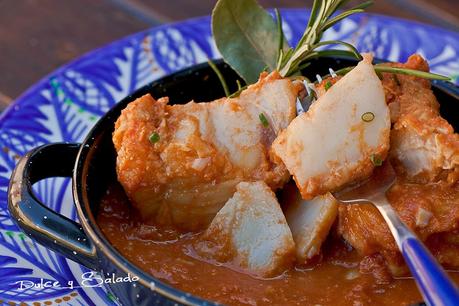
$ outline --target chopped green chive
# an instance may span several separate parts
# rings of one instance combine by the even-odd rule
[[[160,135],[157,133],[155,132],[151,134],[149,138],[149,141],[153,144],[159,141],[160,139]]]
[[[373,153],[370,157],[370,159],[374,166],[381,166],[383,162],[383,161],[378,155],[374,154]]]
[[[260,113],[259,116],[259,118],[261,122],[264,127],[268,127],[269,125],[269,123],[267,119],[263,113]]]
[[[362,114],[361,119],[365,122],[369,122],[373,121],[375,117],[374,113],[370,112],[366,112]]]
[[[329,91],[328,90],[332,85],[332,83],[328,80],[325,84],[324,86],[325,90],[325,91]]]

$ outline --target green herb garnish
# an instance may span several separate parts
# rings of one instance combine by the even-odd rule
[[[149,137],[149,141],[153,144],[157,143],[160,139],[160,135],[156,132],[152,133]]]
[[[284,44],[284,34],[282,28],[282,18],[278,9],[276,7],[275,11],[276,19],[277,32],[278,38],[278,50],[277,64],[281,58],[282,52],[283,54]]]
[[[324,32],[338,22],[353,14],[362,12],[373,1],[367,1],[349,10],[346,10],[339,14],[334,14],[349,0],[314,0],[313,6],[307,27],[301,39],[295,48],[290,48],[283,36],[281,16],[276,9],[276,21],[254,0],[218,0],[212,14],[212,30],[217,47],[226,62],[249,84],[255,83],[258,79],[260,73],[266,69],[268,72],[278,70],[283,77],[291,76],[296,74],[307,65],[309,60],[325,55],[334,55],[333,51],[360,59],[360,55],[351,44],[339,40],[325,41],[320,41]],[[326,46],[340,44],[349,50],[317,50]]]
[[[324,32],[331,27],[348,16],[358,13],[363,12],[365,8],[372,4],[372,1],[367,1],[355,7],[336,15],[335,14],[348,0],[314,0],[308,24],[304,33],[296,47],[282,57],[277,68],[282,76],[289,76],[297,73],[304,63],[314,58],[322,56],[318,48],[329,45],[341,45],[347,48],[349,51],[344,51],[346,55],[361,59],[361,57],[355,47],[348,43],[339,40],[321,41]],[[329,55],[333,55],[333,50],[327,50]],[[339,50],[339,54],[343,54],[343,50]]]
[[[385,66],[378,64],[373,66],[376,73],[382,73],[382,72],[398,74],[409,75],[422,78],[434,80],[442,80],[447,81],[451,79],[445,76],[433,73],[427,72],[411,69],[404,68],[400,68]],[[339,75],[344,75],[351,71],[355,66],[351,66],[339,70],[334,72]]]
[[[228,97],[230,94],[227,84],[222,74],[218,68],[213,62],[213,61],[209,59],[208,62],[209,66],[210,66],[217,76],[222,86],[226,96]]]
[[[255,83],[258,79],[261,72],[265,71],[269,72],[277,70],[282,77],[291,77],[301,74],[301,70],[307,67],[313,59],[325,56],[342,56],[353,57],[361,61],[361,56],[353,45],[340,40],[321,41],[325,31],[344,19],[354,14],[363,12],[374,1],[366,1],[350,9],[343,9],[348,0],[314,0],[307,27],[298,43],[295,47],[289,47],[282,29],[282,20],[279,11],[275,10],[275,19],[254,0],[218,0],[212,14],[212,30],[216,45],[225,60],[245,81],[247,85]],[[375,65],[375,70],[379,77],[384,72],[411,75],[428,79],[449,80],[449,78],[436,74],[408,69]],[[345,49],[328,49],[332,45],[341,45]],[[349,67],[338,71],[343,75],[354,67]],[[323,50],[326,46],[327,50]]]
[[[409,75],[417,77],[436,80],[440,80],[449,81],[450,79],[451,78],[445,76],[433,73],[416,70],[412,69],[402,68],[392,67],[380,65],[375,65],[375,71],[380,72],[385,72],[399,74]]]
[[[276,69],[279,54],[280,38],[282,37],[278,31],[278,27],[270,14],[259,5],[256,0],[219,0],[214,9],[212,15],[212,32],[218,49],[227,63],[249,84],[255,83],[258,79],[261,72],[267,67],[268,71],[272,71]],[[288,49],[287,43],[283,39],[283,48]]]
[[[240,80],[237,79],[236,82],[238,89],[238,91],[242,89],[242,86]]]
[[[361,119],[365,122],[369,122],[373,121],[375,117],[374,113],[370,112],[366,112],[362,114]]]
[[[232,94],[227,97],[231,98],[234,98],[239,96],[242,92],[244,90],[249,86],[246,85],[241,87],[238,90]]]
[[[381,166],[383,164],[383,160],[376,154],[372,154],[370,157],[370,159],[374,166]]]
[[[269,123],[267,119],[263,113],[260,113],[259,116],[259,120],[260,120],[262,124],[265,128],[269,126]]]
[[[328,92],[329,87],[330,89],[332,85],[331,81],[327,80],[324,86],[326,92],[327,90]]]

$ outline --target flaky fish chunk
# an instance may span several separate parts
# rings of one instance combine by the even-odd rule
[[[236,185],[242,181],[262,180],[272,189],[280,188],[290,177],[284,165],[273,163],[269,155],[272,142],[281,130],[286,128],[295,115],[295,101],[299,88],[288,79],[282,79],[277,72],[269,74],[263,74],[258,82],[242,92],[238,98],[224,98],[208,103],[200,103],[190,102],[184,105],[168,105],[167,97],[156,100],[148,94],[129,104],[122,112],[116,123],[113,140],[117,154],[117,171],[118,179],[132,202],[145,220],[157,224],[170,225],[183,230],[201,230],[207,227],[215,215],[236,190]],[[153,134],[152,141],[148,139]]]
[[[398,181],[386,194],[387,198],[399,217],[434,254],[439,262],[454,269],[459,269],[459,239],[447,239],[447,237],[458,236],[459,216],[459,184],[452,185],[442,182],[431,184],[418,184],[402,181]],[[351,204],[340,204],[339,213],[338,233],[355,249],[362,255],[373,255],[379,253],[383,255],[393,275],[400,276],[407,271],[398,248],[387,224],[375,206],[371,205]],[[451,252],[455,256],[450,256]]]
[[[198,254],[204,257],[222,263],[226,263],[255,275],[263,277],[270,277],[280,274],[293,264],[295,257],[295,245],[289,227],[274,193],[263,181],[253,182],[254,183],[243,182],[238,184],[236,193],[217,214],[209,227],[203,234],[199,242],[195,247]]]
[[[326,239],[332,226],[335,221],[338,214],[338,209],[339,205],[337,200],[329,193],[316,197],[311,200],[302,200],[298,192],[294,199],[284,204],[284,211],[286,219],[292,233],[296,248],[296,253],[297,263],[306,264],[313,258],[320,253],[322,244]]]
[[[435,182],[448,180],[453,183],[459,180],[459,134],[455,133],[453,128],[440,114],[440,105],[437,101],[431,89],[431,85],[429,80],[404,75],[384,74],[383,83],[391,112],[393,127],[391,134],[391,144],[390,155],[398,173],[404,175],[412,182],[421,183]],[[430,71],[427,62],[418,54],[411,56],[405,64],[396,63],[387,65],[424,71]]]
[[[370,175],[374,167],[374,160],[382,160],[386,157],[389,147],[390,121],[389,109],[386,104],[382,85],[373,68],[371,56],[365,55],[363,60],[350,72],[337,82],[311,106],[309,110],[294,119],[287,128],[278,137],[273,144],[272,149],[273,154],[282,160],[293,177],[304,199],[309,199],[327,192],[336,190],[351,182],[362,179]]]

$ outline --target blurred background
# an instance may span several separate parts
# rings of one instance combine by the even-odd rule
[[[216,0],[0,0],[0,109],[2,109],[32,84],[61,65],[93,49],[125,36],[157,25],[210,14]],[[374,5],[366,11],[414,20],[455,31],[459,31],[459,0],[374,0]],[[312,0],[258,0],[266,8],[302,8],[311,6]],[[352,6],[363,1],[350,1],[348,6]]]

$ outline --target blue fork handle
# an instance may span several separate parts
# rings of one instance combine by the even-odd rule
[[[415,235],[401,220],[388,201],[384,193],[381,193],[370,199],[378,209],[385,220],[407,264],[410,269],[419,289],[427,304],[433,306],[454,306],[459,305],[459,290],[438,262],[423,244]]]
[[[409,235],[408,237],[402,238],[401,245],[401,250],[406,262],[410,269],[427,304],[432,306],[443,305],[459,305],[459,290],[433,256],[421,242],[416,237]]]

